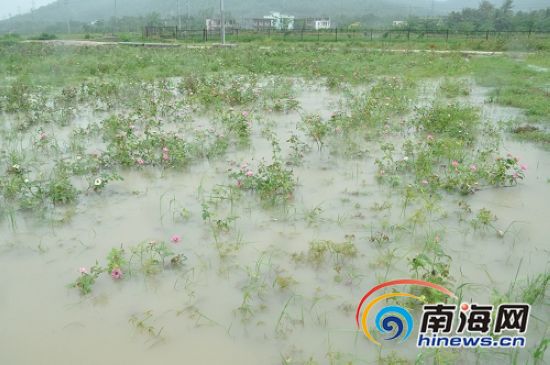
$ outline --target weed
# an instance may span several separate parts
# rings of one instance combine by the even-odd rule
[[[447,137],[470,144],[473,142],[477,134],[477,128],[479,124],[479,113],[474,107],[465,107],[458,104],[451,104],[449,105],[439,105],[422,111],[419,119],[417,123],[418,128],[428,133],[436,134],[441,137]]]
[[[310,241],[308,253],[296,253],[292,255],[293,260],[298,263],[305,262],[312,264],[314,267],[319,268],[330,258],[336,271],[339,271],[345,261],[355,258],[358,254],[357,248],[353,242],[349,241],[339,243],[327,240]]]
[[[286,169],[280,161],[275,161],[268,165],[261,161],[256,173],[247,166],[242,166],[239,171],[231,173],[230,176],[237,181],[236,185],[239,189],[246,190],[256,191],[262,200],[274,204],[280,201],[285,201],[291,198],[296,186],[296,182],[292,170]]]
[[[130,254],[129,258],[127,252],[123,247],[111,249],[106,258],[106,267],[101,267],[98,262],[89,271],[84,268],[80,270],[80,275],[72,287],[80,289],[82,294],[89,294],[94,284],[102,273],[107,273],[113,280],[119,280],[123,278],[125,274],[132,275],[137,271],[147,275],[154,275],[165,269],[169,265],[175,269],[181,267],[187,258],[183,253],[175,254],[165,242],[148,241],[136,245],[129,248]],[[136,260],[140,261],[136,264]]]
[[[289,156],[286,162],[294,166],[300,166],[305,155],[310,149],[307,144],[301,141],[297,135],[293,133],[287,141],[290,145],[290,149],[291,151]]]
[[[465,96],[469,95],[471,91],[469,86],[467,82],[463,80],[453,80],[446,77],[440,85],[439,84],[439,89],[442,95],[448,98],[455,98],[461,96]]]
[[[308,115],[303,118],[302,124],[309,137],[317,144],[318,150],[321,150],[324,144],[325,139],[331,130],[330,125],[322,120],[321,116],[314,114]]]
[[[134,314],[130,317],[129,322],[131,324],[140,332],[144,333],[155,339],[159,339],[162,340],[161,334],[164,328],[157,329],[153,325],[149,324],[149,320],[153,318],[153,310],[148,310],[140,315]]]
[[[410,270],[414,273],[415,277],[426,281],[444,286],[449,287],[451,282],[450,269],[452,258],[443,252],[439,243],[439,238],[433,241],[429,240],[428,244],[423,252],[417,255],[410,260]],[[448,299],[447,296],[435,290],[428,288],[423,288],[414,294],[421,295],[424,300],[429,303],[445,302]]]
[[[550,338],[543,338],[539,343],[535,349],[533,353],[533,357],[535,365],[536,364],[538,364],[544,361],[544,356],[548,347],[550,344]]]
[[[478,230],[481,229],[485,229],[489,227],[493,228],[492,223],[497,220],[497,217],[489,210],[485,208],[481,208],[476,215],[471,221],[470,223],[474,229]]]
[[[101,268],[96,261],[96,265],[92,266],[89,271],[84,268],[80,268],[80,276],[76,280],[71,286],[71,287],[79,289],[81,294],[84,295],[91,293],[93,286],[98,278],[106,269]]]
[[[67,167],[63,164],[59,164],[55,170],[52,177],[45,187],[45,193],[50,199],[54,204],[64,204],[76,201],[77,195],[77,191],[70,181],[68,172]]]

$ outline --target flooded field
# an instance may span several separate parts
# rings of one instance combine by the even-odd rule
[[[1,155],[0,290],[0,360],[1,364],[69,363],[146,363],[263,364],[400,364],[413,363],[458,364],[545,363],[550,319],[546,289],[550,279],[547,206],[550,201],[550,153],[541,146],[512,139],[507,126],[524,118],[524,110],[495,104],[490,88],[479,86],[473,78],[423,78],[415,81],[399,75],[370,75],[369,82],[353,85],[324,78],[315,80],[286,76],[262,77],[242,74],[224,77],[190,76],[130,82],[115,88],[105,81],[90,81],[56,90],[25,89],[6,96],[1,132]],[[375,347],[354,324],[355,309],[367,290],[383,281],[404,278],[424,279],[450,288],[463,302],[484,303],[528,302],[532,307],[525,350],[418,350],[412,341]],[[427,289],[416,293],[429,302],[441,299]],[[419,319],[420,305],[401,301]]]

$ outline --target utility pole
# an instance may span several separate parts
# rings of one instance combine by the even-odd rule
[[[31,7],[31,13],[32,29],[31,27],[33,33],[35,29],[35,0],[32,0]]]
[[[190,14],[190,0],[187,0],[186,18],[186,30],[190,29],[189,28]]]
[[[69,1],[67,0],[65,0],[65,6],[66,18],[67,30],[68,34],[71,34],[70,18],[69,13]]]
[[[178,27],[180,30],[182,26],[181,15],[180,4],[180,0],[177,0],[177,13],[178,23]]]
[[[224,5],[224,0],[220,0],[220,4],[221,22],[221,42],[224,46],[225,44],[225,24]]]
[[[114,0],[114,12],[113,29],[113,34],[114,36],[117,26],[117,0]]]

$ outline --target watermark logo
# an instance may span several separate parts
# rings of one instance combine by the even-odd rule
[[[439,291],[453,298],[457,298],[451,291],[439,285],[424,281],[409,279],[403,279],[384,282],[374,287],[365,294],[357,307],[355,319],[358,328],[360,328],[368,339],[379,346],[382,344],[374,339],[368,328],[368,320],[370,312],[377,303],[386,299],[397,297],[405,297],[414,299],[423,302],[422,298],[409,293],[398,292],[388,293],[374,297],[375,293],[385,288],[399,285],[418,286],[431,288]],[[414,325],[414,321],[412,316],[407,309],[396,305],[383,307],[377,314],[375,318],[376,329],[383,334],[394,333],[384,340],[390,341],[401,338],[401,342],[406,341],[411,335]],[[361,316],[361,311],[364,304],[365,306]]]
[[[506,348],[525,347],[526,341],[525,334],[527,330],[530,309],[530,305],[525,303],[502,303],[495,309],[493,305],[484,305],[473,303],[463,303],[459,306],[452,304],[438,303],[436,304],[424,304],[418,330],[418,335],[416,344],[418,348],[438,348],[442,347],[453,348]],[[420,280],[405,279],[385,282],[374,287],[363,296],[357,308],[355,318],[356,324],[370,341],[379,346],[382,344],[372,336],[368,325],[369,316],[375,307],[380,308],[374,317],[375,329],[384,336],[386,341],[400,340],[402,343],[410,337],[414,328],[414,319],[407,309],[398,305],[375,306],[385,300],[398,297],[412,299],[424,302],[423,298],[409,293],[401,292],[393,292],[380,295],[375,295],[379,290],[395,286],[418,286],[434,289],[446,295],[451,299],[457,300],[457,296],[443,286]]]

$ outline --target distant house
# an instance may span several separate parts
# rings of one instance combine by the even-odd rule
[[[206,19],[206,29],[209,31],[216,31],[220,30],[221,26],[221,20],[219,19]],[[234,21],[230,20],[226,20],[225,23],[226,28],[235,28],[238,26],[237,25]]]
[[[331,23],[330,18],[318,18],[313,20],[313,29],[317,30],[324,29],[330,29],[331,25]]]
[[[248,28],[252,28],[256,30],[264,30],[271,29],[272,27],[272,21],[271,19],[259,18],[254,18],[252,19],[251,20],[251,25],[248,26]]]
[[[308,17],[310,18],[305,18],[297,20],[297,23],[299,23],[299,27],[305,29],[321,30],[322,29],[330,29],[331,27],[331,22],[330,18],[326,17]]]
[[[206,29],[209,31],[217,30],[220,29],[221,21],[218,19],[206,19]]]
[[[402,28],[408,26],[408,22],[403,20],[394,20],[392,23],[394,28]]]
[[[294,16],[282,14],[278,12],[271,12],[270,14],[263,17],[262,25],[265,27],[269,21],[271,29],[282,30],[290,30],[294,29],[294,24],[295,18]]]

